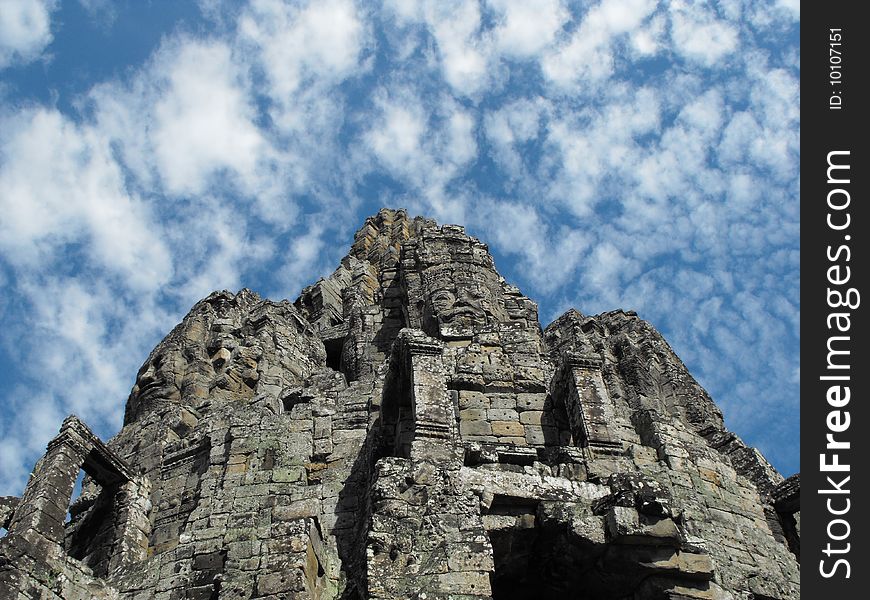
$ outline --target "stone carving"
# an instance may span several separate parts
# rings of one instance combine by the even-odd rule
[[[784,480],[758,453],[725,428],[719,410],[654,328],[632,312],[616,311],[587,317],[573,309],[542,330],[534,303],[499,276],[485,245],[458,228],[384,209],[365,222],[335,273],[306,288],[294,303],[265,301],[250,291],[216,292],[200,302],[148,357],[127,402],[124,428],[104,445],[76,417],[67,418],[20,498],[0,497],[0,525],[9,531],[0,541],[0,600],[31,598],[159,599],[474,599],[552,598],[585,600],[706,599],[799,599],[799,476]],[[71,498],[78,471],[86,473],[80,497]]]

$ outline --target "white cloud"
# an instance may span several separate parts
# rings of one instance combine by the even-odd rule
[[[631,43],[636,52],[641,56],[646,56],[653,55],[661,50],[664,43],[665,29],[665,20],[663,15],[658,15],[651,18],[648,25],[635,30],[630,35]]]
[[[445,80],[459,93],[473,95],[482,89],[488,82],[488,73],[486,41],[478,37],[481,18],[478,1],[466,0],[457,2],[441,2],[429,4],[426,16],[440,51]]]
[[[414,91],[406,88],[394,90],[392,94],[380,89],[375,97],[376,115],[371,121],[371,125],[363,135],[364,149],[370,151],[375,159],[390,175],[403,182],[422,197],[424,207],[428,207],[440,217],[452,214],[455,218],[464,214],[455,212],[455,206],[461,197],[445,192],[446,187],[464,173],[477,155],[476,122],[472,114],[448,96],[442,96],[428,105],[423,103]]]
[[[672,38],[675,44],[674,49],[688,59],[709,67],[733,52],[737,47],[739,37],[737,29],[731,24],[706,11],[702,5],[692,5],[686,6],[681,2],[674,2],[671,6],[671,12]]]
[[[0,495],[21,495],[28,480],[34,457],[44,453],[46,444],[58,431],[65,415],[62,411],[56,399],[47,394],[19,388],[10,391],[10,397],[20,398],[12,406],[8,406],[3,420],[9,420],[8,424],[0,422],[0,431],[9,432],[0,439]],[[26,405],[22,400],[26,397]]]
[[[514,2],[507,0],[490,0],[487,4],[496,11],[498,23],[494,32],[496,48],[503,55],[521,58],[532,57],[554,42],[559,32],[571,16],[560,0],[535,0],[523,2]]]
[[[500,147],[504,147],[528,141],[537,137],[539,132],[542,113],[545,108],[542,102],[525,99],[521,99],[495,111],[488,113],[486,117],[486,125],[487,135],[492,142]]]
[[[254,189],[252,180],[263,150],[264,142],[253,121],[254,113],[238,68],[232,61],[230,48],[221,42],[205,43],[188,42],[163,50],[174,54],[167,64],[166,90],[154,106],[154,129],[152,135],[157,167],[168,191],[176,195],[201,193],[205,190],[209,176],[222,169],[236,172],[247,189]]]
[[[678,120],[703,135],[706,142],[717,137],[721,128],[725,110],[722,95],[718,88],[712,88],[705,93],[689,102],[683,107],[678,116]]]
[[[760,137],[761,129],[753,116],[745,111],[741,111],[732,116],[724,131],[718,154],[721,160],[728,161],[734,163],[740,163],[750,150],[750,146]]]
[[[776,0],[772,2],[751,2],[745,8],[744,21],[750,24],[753,29],[760,31],[775,31],[784,29],[800,21],[800,0]]]
[[[325,227],[314,217],[310,228],[296,237],[289,243],[286,253],[288,259],[282,267],[277,275],[276,287],[283,291],[285,297],[291,297],[298,294],[304,287],[313,284],[317,277],[312,277],[312,273],[322,276],[329,274],[336,268],[337,262],[341,257],[332,256],[338,248],[328,248],[324,239]]]
[[[254,86],[251,90],[264,113],[260,119],[260,129],[271,147],[255,176],[257,187],[249,190],[257,203],[261,216],[274,225],[291,222],[295,207],[288,204],[288,199],[315,194],[321,202],[335,202],[322,188],[323,181],[342,181],[348,195],[358,168],[351,159],[339,160],[348,153],[337,140],[347,122],[347,99],[340,89],[343,84],[357,80],[371,70],[374,42],[368,19],[370,10],[366,5],[346,0],[331,0],[324,2],[285,3],[272,0],[257,0],[241,10],[236,37],[232,42],[234,61],[241,62],[251,75]]]
[[[452,100],[444,98],[442,101],[441,110],[445,122],[442,127],[443,134],[439,135],[436,144],[442,156],[458,171],[477,156],[477,147],[475,131],[476,125],[473,115],[463,109]]]
[[[254,270],[276,254],[275,244],[265,231],[259,234],[255,233],[249,215],[241,216],[239,207],[219,197],[205,196],[180,209],[176,217],[180,220],[166,233],[177,259],[175,283],[172,290],[178,306],[183,310],[216,289],[236,290],[246,285],[242,278],[244,273]]]
[[[587,108],[579,111],[560,114],[559,108],[553,109],[557,116],[547,126],[545,176],[541,178],[540,184],[549,199],[567,207],[575,215],[581,217],[588,216],[597,204],[607,199],[609,181],[623,182],[632,180],[644,172],[644,154],[638,146],[637,139],[659,133],[662,109],[659,90],[643,87],[631,90],[625,86],[618,85],[602,96],[603,104],[600,108]],[[660,176],[660,171],[654,170],[655,176]]]
[[[621,250],[611,242],[602,240],[595,245],[585,265],[583,279],[583,283],[589,287],[587,293],[594,294],[600,298],[604,298],[612,305],[619,305],[618,300],[623,280],[632,278],[637,272],[639,267],[636,262],[625,256]]]
[[[613,73],[614,64],[614,45],[619,37],[634,32],[655,9],[656,3],[652,0],[604,0],[587,12],[580,25],[566,43],[558,47],[555,51],[544,56],[541,64],[544,75],[559,88],[572,88],[579,84],[595,84],[607,78]]]
[[[278,101],[289,102],[293,94],[312,79],[322,83],[334,84],[351,75],[360,68],[360,55],[367,42],[367,34],[360,15],[353,2],[338,0],[308,3],[301,7],[276,0],[255,0],[241,18],[239,24],[242,43],[252,43],[259,50],[271,86],[270,93]]]
[[[800,0],[777,0],[776,5],[787,10],[795,20],[799,19],[800,15]]]
[[[518,181],[527,170],[520,147],[523,143],[538,139],[544,122],[552,106],[544,99],[539,97],[534,99],[520,99],[494,111],[489,112],[484,119],[484,128],[487,140],[491,146],[495,158],[510,177]]]
[[[123,166],[131,171],[135,181],[141,188],[153,193],[161,190],[173,196],[195,195],[205,192],[216,179],[223,177],[222,184],[226,188],[227,179],[244,193],[253,194],[268,185],[271,157],[270,148],[256,124],[257,113],[251,99],[246,67],[237,61],[231,48],[224,42],[192,39],[185,36],[166,39],[146,66],[126,81],[109,81],[96,86],[89,93],[85,103],[96,127],[111,141]]]
[[[21,113],[4,121],[6,136],[0,139],[0,152],[5,157],[0,170],[0,246],[13,264],[28,268],[44,268],[61,259],[68,245],[83,243],[90,261],[123,277],[126,283],[136,289],[157,287],[166,282],[171,272],[169,255],[160,238],[150,210],[140,199],[127,193],[121,171],[114,161],[110,147],[99,131],[72,123],[57,111],[39,109]]]
[[[451,0],[447,1],[424,0],[415,3],[387,2],[385,7],[400,26],[423,24],[433,37],[436,45],[440,68],[443,78],[456,94],[473,97],[482,92],[493,83],[494,71],[491,64],[493,51],[492,36],[482,31],[481,9],[478,0]]]
[[[415,98],[403,94],[402,98],[389,98],[382,94],[377,103],[381,118],[366,136],[366,141],[374,153],[388,169],[404,176],[411,176],[418,173],[424,159],[422,145],[423,136],[427,128],[427,117],[422,106]]]
[[[549,223],[540,209],[525,202],[517,200],[497,200],[493,198],[482,198],[465,217],[465,222],[471,228],[480,232],[480,237],[489,242],[500,251],[516,258],[517,262],[514,272],[533,285],[537,293],[548,294],[560,289],[573,275],[596,239],[589,232],[574,228],[569,221],[554,225]]]
[[[4,0],[0,16],[0,69],[16,64],[25,64],[39,58],[45,48],[52,42],[51,15],[57,8],[57,0]]]

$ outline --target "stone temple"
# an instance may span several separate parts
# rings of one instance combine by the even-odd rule
[[[305,289],[295,302],[263,300],[251,291],[216,292],[198,303],[148,357],[127,400],[123,430],[103,443],[74,415],[64,420],[20,497],[0,498],[0,599],[371,599],[782,600],[799,598],[799,478],[783,479],[760,454],[725,428],[721,413],[659,333],[634,313],[618,310],[590,317],[571,309],[543,330],[534,303],[498,274],[486,245],[456,227],[386,209],[367,219],[335,273]],[[79,472],[85,473],[80,497],[72,498]]]

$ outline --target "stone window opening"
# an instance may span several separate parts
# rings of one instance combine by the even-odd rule
[[[549,527],[542,527],[533,514],[521,513],[526,508],[503,503],[498,509],[498,513],[505,513],[516,518],[516,525],[488,531],[493,550],[494,570],[490,576],[493,600],[525,600],[532,598],[543,600],[621,600],[633,597],[633,585],[609,588],[607,577],[596,569],[602,555],[603,549],[574,542],[563,532]]]
[[[413,439],[415,424],[415,413],[408,375],[400,367],[394,371],[391,367],[384,389],[381,419],[383,455],[408,458],[410,454],[410,446]]]
[[[540,550],[536,547],[539,536],[536,515],[539,502],[533,499],[494,494],[490,498],[488,507],[483,511],[483,518],[493,550],[494,569],[490,575],[493,600],[517,600],[535,597],[545,600],[560,597],[551,593],[550,584],[539,570],[541,563],[538,557]]]
[[[338,372],[345,373],[345,369],[343,363],[343,352],[344,338],[336,338],[324,340],[324,344],[326,351],[326,365],[331,369]]]
[[[86,475],[84,469],[80,469],[75,484],[72,495],[73,500],[71,502],[68,509],[65,522],[67,526],[74,518],[93,504],[94,497],[90,494],[85,494],[85,490],[83,486]]]
[[[95,576],[102,577],[108,575],[108,565],[114,537],[113,524],[113,514],[116,510],[115,495],[111,489],[105,489],[82,469],[79,473],[73,495],[74,500],[69,504],[63,544],[64,549],[69,556],[82,562],[93,570]]]
[[[796,474],[781,482],[771,493],[771,499],[775,513],[775,518],[766,509],[765,513],[776,538],[779,528],[784,541],[791,552],[800,560],[800,475]]]
[[[603,543],[596,535],[588,536],[589,529],[574,527],[575,518],[584,512],[569,515],[555,502],[493,494],[482,516],[493,551],[494,568],[490,576],[493,600],[524,600],[530,598],[545,600],[608,600],[686,598],[708,597],[713,570],[709,557],[683,550],[679,546],[651,535],[638,536],[629,543]],[[588,528],[597,521],[588,514],[581,518]],[[601,522],[602,527],[613,528],[606,520]]]
[[[70,416],[64,422],[58,435],[48,444],[46,453],[35,467],[21,500],[16,507],[9,524],[9,534],[19,536],[48,554],[65,553],[90,567],[98,577],[105,576],[120,565],[144,559],[147,553],[147,536],[150,525],[148,519],[150,485],[144,479],[135,477],[128,466],[94,435],[86,425],[75,416]],[[84,492],[72,503],[73,494],[81,477]]]

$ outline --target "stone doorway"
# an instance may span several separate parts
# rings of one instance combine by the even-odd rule
[[[606,532],[608,516],[594,514],[578,506],[571,508],[560,504],[496,495],[483,519],[493,550],[494,569],[490,577],[493,600],[684,600],[708,598],[712,567],[708,556],[681,550],[679,541],[641,535],[616,539]]]

